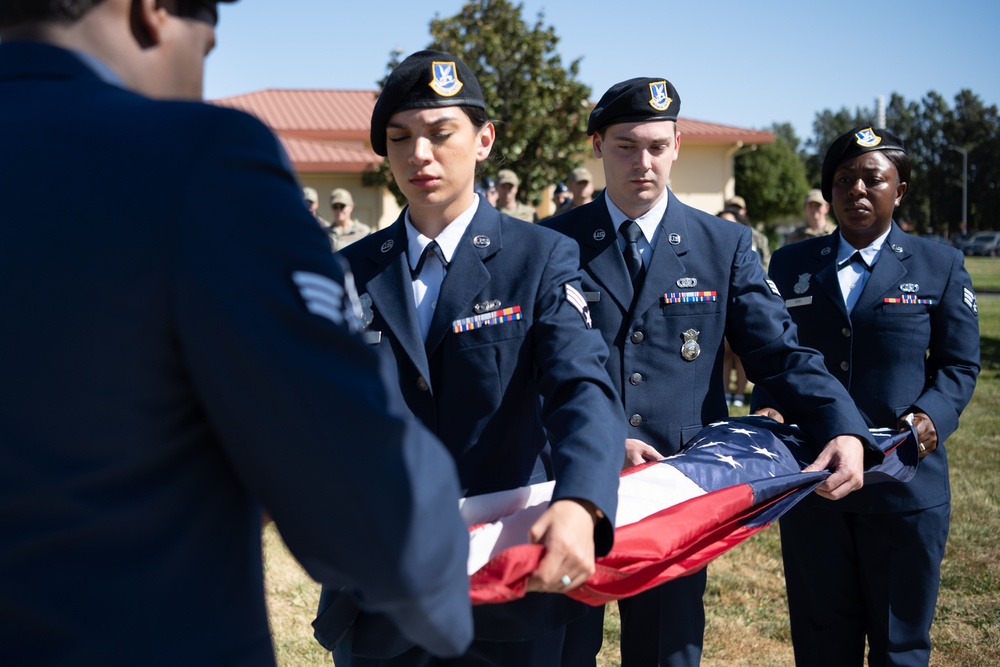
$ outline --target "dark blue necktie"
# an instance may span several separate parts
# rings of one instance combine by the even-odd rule
[[[415,268],[411,270],[411,278],[415,281],[420,274],[427,258],[430,253],[435,254],[440,262],[443,268],[447,270],[449,264],[444,255],[443,251],[436,241],[431,241],[424,249],[419,257],[418,262]]]
[[[642,231],[637,223],[633,220],[626,220],[618,229],[627,242],[624,251],[624,257],[634,289],[638,292],[638,287],[644,274],[644,266],[638,246],[638,241],[642,236]]]

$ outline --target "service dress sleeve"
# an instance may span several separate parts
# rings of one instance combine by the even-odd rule
[[[939,304],[931,311],[931,336],[926,358],[927,384],[913,405],[914,410],[926,413],[934,424],[939,442],[943,442],[958,428],[959,416],[971,399],[980,369],[980,337],[977,305],[970,276],[964,266],[964,257],[955,251],[949,270],[949,277]]]
[[[469,536],[458,512],[459,487],[452,458],[429,432],[391,409],[378,358],[356,333],[358,308],[351,279],[331,253],[328,238],[302,205],[300,190],[273,135],[256,121],[241,114],[226,114],[205,135],[203,152],[176,201],[179,222],[172,287],[177,344],[187,360],[186,370],[240,480],[275,521],[287,546],[314,579],[333,588],[349,587],[362,608],[388,615],[407,638],[436,654],[449,656],[463,653],[473,636],[466,569]]]
[[[543,397],[542,418],[552,450],[553,469],[556,481],[553,499],[578,498],[593,502],[604,514],[595,531],[595,547],[598,556],[606,554],[613,544],[613,522],[617,506],[618,479],[624,455],[625,423],[619,400],[606,371],[607,347],[598,331],[591,328],[590,317],[582,291],[575,245],[569,238],[559,237],[547,259],[537,298],[535,360],[540,373],[539,386]]]
[[[795,326],[776,287],[764,272],[756,255],[752,250],[750,230],[746,229],[742,233],[733,262],[726,336],[734,352],[740,357],[749,379],[765,393],[758,394],[756,386],[753,407],[777,407],[788,422],[798,424],[814,444],[821,446],[836,436],[847,434],[856,436],[866,444],[866,464],[877,463],[883,458],[871,438],[867,424],[845,388],[826,369],[822,356],[815,350],[800,345]]]

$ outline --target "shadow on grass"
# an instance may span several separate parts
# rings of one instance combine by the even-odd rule
[[[996,371],[1000,370],[1000,338],[984,336],[981,339],[981,363],[983,371]]]

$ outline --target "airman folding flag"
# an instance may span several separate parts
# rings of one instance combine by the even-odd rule
[[[567,594],[592,606],[637,594],[659,584],[700,570],[710,561],[771,524],[831,475],[828,471],[805,473],[800,471],[815,458],[815,450],[807,446],[801,430],[763,417],[749,416],[712,423],[700,432],[684,450],[666,459],[630,468],[621,474],[614,546],[610,554],[597,559],[596,571],[585,584]],[[527,543],[528,529],[548,506],[554,481],[527,487],[462,499],[462,513],[470,527],[470,557],[471,597],[474,604],[505,602],[525,596],[527,578],[541,560],[543,547]],[[872,430],[873,439],[886,455],[884,462],[865,472],[865,483],[906,482],[914,475],[918,458],[915,431]]]

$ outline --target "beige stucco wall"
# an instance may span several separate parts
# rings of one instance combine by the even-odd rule
[[[714,215],[722,209],[726,198],[734,194],[733,154],[738,147],[731,145],[710,145],[698,144],[691,146],[685,146],[682,139],[680,155],[671,172],[670,188],[679,200],[690,206]]]
[[[349,174],[307,174],[299,176],[303,187],[311,187],[317,190],[319,201],[319,215],[329,221],[332,216],[329,201],[331,191],[336,188],[345,188],[350,192],[354,201],[354,218],[370,226],[375,230],[391,224],[399,214],[400,209],[391,193],[386,188],[362,185],[361,175]]]
[[[682,140],[680,155],[671,172],[670,186],[675,195],[684,203],[714,215],[723,208],[725,199],[734,194],[733,154],[740,148],[735,145],[719,145],[705,144],[685,145]],[[330,192],[335,188],[342,187],[350,191],[355,203],[354,217],[376,229],[384,228],[396,220],[401,210],[392,194],[387,188],[362,185],[361,174],[308,174],[302,176],[302,184],[316,189],[319,195],[319,214],[326,219],[332,218],[329,203]],[[595,193],[606,187],[602,161],[590,155],[583,164],[594,177]],[[537,209],[540,219],[552,214],[553,208],[551,198],[553,187],[549,187],[542,196],[542,200]]]
[[[671,170],[670,189],[684,203],[714,215],[723,208],[725,199],[734,194],[733,154],[739,149],[736,145],[717,145],[705,144],[685,145],[682,138],[680,155]],[[583,164],[594,176],[595,194],[606,186],[602,161],[590,155]],[[553,187],[548,187],[537,209],[541,218],[551,214],[553,207],[551,200]]]

